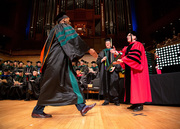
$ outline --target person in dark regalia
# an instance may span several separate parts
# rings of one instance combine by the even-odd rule
[[[0,59],[0,72],[2,72],[3,67],[3,63],[1,57]]]
[[[18,67],[15,68],[11,76],[14,78],[15,76],[19,74],[18,70],[19,71],[23,71],[24,74],[24,66],[23,68],[24,63],[21,61],[19,62],[18,63]]]
[[[81,72],[79,68],[77,68],[76,71],[76,75],[78,82],[79,85],[82,90],[82,91],[87,88],[87,77]]]
[[[18,64],[17,73],[19,69],[20,70],[24,72],[24,64],[21,60],[19,63],[18,61]]]
[[[98,70],[98,66],[97,66],[95,61],[92,61],[91,64],[92,64],[91,69],[92,67],[93,71],[97,72]]]
[[[24,67],[24,72],[28,80],[29,80],[29,79],[32,75],[33,71],[36,70],[32,65],[32,61],[29,61],[28,59],[26,67]]]
[[[35,68],[38,73],[39,75],[40,73],[41,66],[42,66],[40,61],[37,61],[36,64]]]
[[[8,68],[10,72],[11,75],[14,71],[15,69],[13,62],[14,61],[10,61],[9,67]]]
[[[75,71],[73,69],[72,65],[72,61],[80,59],[87,51],[92,55],[97,58],[97,54],[94,50],[89,48],[72,27],[70,24],[70,18],[62,11],[56,18],[58,24],[51,30],[49,35],[43,48],[40,59],[42,63],[42,78],[40,84],[40,95],[37,104],[34,109],[31,116],[34,118],[47,118],[52,117],[52,115],[44,113],[44,109],[46,105],[57,106],[70,105],[75,104],[77,108],[80,112],[83,117],[89,110],[93,108],[97,104],[87,105],[85,104],[85,100],[82,93],[75,75]]]
[[[132,104],[133,105],[127,108],[129,109],[133,109],[134,112],[143,110],[143,103],[148,102],[152,102],[151,91],[150,86],[149,75],[147,59],[145,52],[145,50],[143,44],[137,41],[137,33],[133,31],[129,33],[128,32],[127,39],[128,43],[129,41],[129,45],[123,48],[122,52],[123,54],[121,58],[117,62],[113,62],[116,64],[120,64],[125,70],[125,101]],[[117,51],[112,49],[111,52],[114,53],[118,53]]]
[[[91,62],[92,66],[89,68],[89,72],[87,76],[87,82],[88,84],[92,83],[92,80],[95,79],[97,75],[99,70],[97,64],[96,66],[96,62],[94,61]]]
[[[4,73],[0,76],[0,98],[2,99],[6,99],[8,96],[10,88],[13,84],[13,80],[11,76],[9,75],[9,71],[10,70],[6,69],[2,72]]]
[[[119,73],[121,70],[121,66],[119,65],[115,65],[108,71],[106,70],[110,64],[111,64],[114,59],[114,54],[110,53],[111,45],[111,39],[109,38],[108,37],[105,41],[106,49],[103,50],[99,53],[97,61],[96,61],[99,68],[100,76],[101,87],[100,88],[100,94],[103,95],[105,100],[103,104],[101,105],[107,105],[109,104],[111,99],[113,100],[114,104],[118,106],[120,105],[119,100]]]
[[[18,66],[18,61],[16,60],[15,59],[13,64],[14,68],[17,68]]]
[[[80,62],[80,66],[79,67],[81,72],[85,75],[87,75],[89,71],[88,66],[84,63],[87,62],[82,59]]]
[[[27,82],[26,77],[23,72],[22,70],[18,70],[18,75],[17,75],[13,78],[14,82],[14,87],[13,85],[10,89],[10,93],[9,93],[11,98],[14,98],[12,99],[16,98],[21,100],[22,99],[23,99],[25,91],[27,87]]]
[[[33,71],[33,74],[30,78],[27,85],[26,92],[26,97],[25,101],[30,101],[31,97],[35,97],[33,98],[38,99],[40,92],[40,78],[41,78],[37,71]]]
[[[8,61],[7,60],[3,62],[5,63],[2,64],[2,71],[4,71],[4,70],[9,68]]]

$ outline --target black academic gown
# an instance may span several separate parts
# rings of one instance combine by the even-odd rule
[[[37,76],[33,76],[31,77],[30,78],[28,84],[26,95],[26,98],[29,99],[30,99],[30,92],[29,94],[30,90],[32,93],[31,94],[35,97],[33,98],[38,99],[40,91],[40,81],[41,77],[39,76],[35,77]]]
[[[66,105],[73,104],[77,104],[84,103],[85,101],[77,80],[72,66],[72,61],[80,59],[89,49],[89,48],[85,43],[78,35],[75,31],[70,25],[64,24],[57,24],[51,31],[49,36],[48,37],[43,49],[41,53],[42,69],[42,79],[40,83],[40,95],[37,104],[43,106],[49,105],[56,106]]]
[[[101,82],[100,90],[100,94],[103,95],[104,95],[105,99],[109,99],[110,97],[114,97],[114,98],[119,96],[119,73],[122,69],[120,65],[113,65],[115,66],[115,70],[112,72],[106,71],[107,66],[108,68],[108,63],[104,61],[105,62],[101,62],[101,59],[105,56],[105,52],[104,50],[100,52],[98,56],[97,62],[98,68],[99,66],[100,78],[100,84]],[[110,53],[110,51],[107,51],[107,56],[110,64],[114,59],[114,54]]]
[[[16,98],[19,99],[23,99],[24,95],[27,85],[27,81],[26,76],[23,75],[23,76],[16,75],[13,79],[15,81],[17,81],[23,84],[12,86],[10,89],[9,95],[12,99]]]
[[[7,80],[7,83],[2,83],[4,82],[0,83],[0,98],[6,98],[7,97],[11,86],[13,86],[13,80],[11,76],[9,75],[1,75],[1,77],[0,77],[2,80],[5,79]]]

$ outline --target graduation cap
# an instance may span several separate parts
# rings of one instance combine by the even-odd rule
[[[20,61],[14,60],[14,62],[18,62]]]
[[[134,31],[130,31],[130,32],[127,33],[128,36],[129,33],[132,34],[134,36],[136,36],[136,41],[139,36],[138,33]]]
[[[132,32],[128,32],[135,36],[139,35],[138,34],[138,33],[134,31],[130,31]]]
[[[22,61],[19,61],[18,64],[23,63],[24,64]]]
[[[14,62],[10,60],[9,62],[12,63]]]
[[[8,60],[5,60],[4,63],[6,62],[7,64]]]
[[[81,62],[85,63],[85,62],[82,58]]]
[[[37,61],[36,63],[41,63],[41,61]]]
[[[105,42],[107,41],[111,41],[111,38],[107,38],[106,37]]]
[[[4,69],[3,72],[8,72],[9,70],[8,69]]]
[[[65,12],[61,12],[55,17],[57,18],[53,19],[59,23],[62,19],[67,18],[68,18],[68,17]]]
[[[92,61],[91,64],[96,63],[95,61]]]
[[[29,61],[28,59],[27,63],[31,63],[32,65],[32,61]]]

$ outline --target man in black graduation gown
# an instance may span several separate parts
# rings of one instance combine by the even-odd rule
[[[6,69],[4,70],[2,75],[0,75],[0,99],[5,99],[9,96],[8,95],[10,88],[13,84],[13,80],[11,76],[9,75],[9,71],[10,70]]]
[[[93,82],[91,81],[93,80],[97,77],[98,71],[99,71],[98,66],[97,66],[95,61],[93,61],[90,63],[93,65],[89,68],[89,72],[87,76],[87,82],[88,84]]]
[[[94,50],[89,48],[86,44],[78,35],[74,29],[70,25],[70,19],[65,13],[61,12],[56,19],[58,23],[50,32],[43,49],[41,53],[42,71],[42,79],[40,83],[40,95],[37,104],[34,109],[32,113],[32,118],[47,118],[52,117],[52,115],[44,113],[44,108],[48,105],[55,106],[59,106],[75,104],[77,108],[80,112],[83,117],[90,109],[92,109],[96,104],[89,105],[89,106],[85,104],[85,100],[82,93],[77,81],[72,65],[72,61],[80,59],[87,51],[92,55],[97,58],[97,54]]]
[[[110,53],[111,46],[111,39],[109,38],[108,37],[105,41],[106,49],[103,50],[99,53],[97,61],[97,64],[99,68],[100,76],[100,80],[101,84],[100,89],[100,94],[103,95],[105,100],[103,104],[101,105],[107,105],[109,104],[111,99],[113,100],[114,104],[118,106],[120,105],[119,100],[119,73],[122,69],[120,65],[115,65],[108,71],[106,70],[110,64],[111,64],[114,59],[114,54]]]
[[[36,64],[35,68],[39,75],[40,75],[40,71],[41,67],[42,66],[40,61],[37,61]]]
[[[13,61],[10,61],[10,64],[8,69],[9,69],[11,75],[12,73],[13,72],[15,68],[14,67]]]
[[[81,72],[85,75],[87,75],[89,71],[88,67],[89,66],[85,65],[86,60],[85,62],[83,59],[80,61],[80,66],[79,67]]]
[[[29,61],[28,59],[27,64],[24,68],[24,72],[27,77],[28,81],[29,79],[32,75],[33,71],[36,70],[32,65],[32,61]]]
[[[25,89],[26,91],[27,85],[27,81],[26,77],[23,72],[22,70],[18,70],[18,74],[13,78],[14,82],[14,87],[13,85],[10,89],[10,93],[9,93],[11,98],[14,98],[12,99],[19,97],[17,98],[21,100],[22,98],[23,100]]]
[[[38,99],[40,91],[40,87],[39,84],[40,80],[40,76],[37,71],[33,71],[33,74],[30,78],[27,85],[26,90],[26,97],[25,101],[29,101],[31,98],[32,95],[35,99]]]
[[[17,70],[16,73],[19,69],[20,70],[24,72],[24,64],[21,60],[18,64]]]

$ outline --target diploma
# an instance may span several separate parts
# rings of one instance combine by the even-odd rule
[[[117,56],[111,63],[107,68],[106,71],[111,71],[111,67],[113,67],[113,62],[117,61],[119,59],[122,54],[122,52],[120,52]]]

